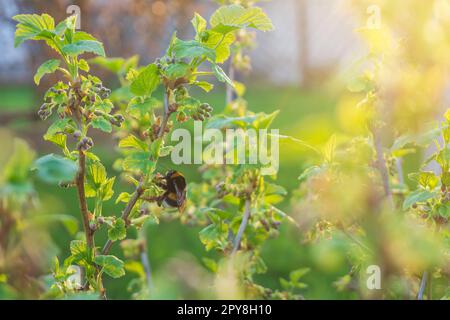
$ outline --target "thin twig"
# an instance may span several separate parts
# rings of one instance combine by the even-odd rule
[[[143,188],[143,184],[144,183],[140,182],[132,196],[126,207],[122,213],[121,217],[126,223],[127,226],[128,224],[128,219],[131,212],[134,207],[139,199],[142,195],[144,191]],[[113,241],[109,240],[108,240],[102,250],[102,255],[107,255],[109,252],[113,244]]]
[[[379,131],[380,130],[376,128],[372,130],[377,159],[377,167],[379,171],[382,181],[385,194],[392,206],[394,206],[392,191],[390,187],[389,180],[389,174],[384,156],[381,139]]]
[[[230,104],[234,99],[233,100],[234,91],[233,87],[229,84],[227,84],[226,87],[226,106]],[[229,71],[228,69],[229,77],[233,83],[234,82],[235,74],[235,70],[233,66],[233,62],[234,61],[230,60],[229,65]]]
[[[85,185],[86,163],[86,158],[84,152],[81,150],[79,150],[79,167],[76,179],[76,185],[78,193],[79,202],[83,223],[85,233],[86,237],[86,243],[88,248],[90,249],[94,248],[94,242],[93,233],[90,227],[90,215],[88,210],[86,198],[85,193]]]
[[[170,115],[169,107],[169,103],[168,99],[169,99],[168,95],[168,91],[166,89],[164,96],[164,111],[163,118],[159,133],[158,134],[158,138],[160,138],[164,135]]]
[[[402,186],[405,184],[404,178],[403,163],[402,159],[400,158],[396,158],[396,165],[399,182]]]
[[[421,282],[417,298],[419,300],[423,300],[423,296],[425,291],[428,278],[428,271],[424,271],[421,281]]]
[[[139,236],[141,240],[141,255],[140,253],[141,261],[142,265],[143,265],[147,283],[149,291],[149,293],[151,292],[153,287],[152,278],[152,271],[150,261],[147,250],[148,250],[147,243],[146,235],[145,233],[145,229],[144,227],[139,231]]]
[[[245,210],[243,218],[234,242],[234,246],[232,251],[232,255],[233,255],[239,250],[241,242],[241,240],[247,226],[251,211],[251,202],[250,198],[247,198],[245,204]]]

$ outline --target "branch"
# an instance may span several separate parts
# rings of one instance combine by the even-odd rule
[[[121,217],[126,223],[127,226],[128,224],[128,219],[131,212],[137,202],[144,192],[143,186],[143,182],[140,182],[131,198],[126,207],[122,213]],[[108,240],[102,250],[102,255],[107,255],[109,252],[113,244],[113,241],[109,240]]]
[[[421,281],[421,282],[417,298],[419,300],[423,300],[423,296],[425,291],[428,277],[428,273],[426,270],[423,274]]]
[[[158,138],[161,138],[164,134],[170,116],[169,105],[168,97],[168,93],[167,88],[164,95],[164,111],[163,118],[159,133],[158,134]]]
[[[82,215],[84,230],[85,231],[87,247],[90,249],[94,248],[94,242],[93,233],[90,227],[90,216],[87,205],[85,194],[85,184],[86,162],[86,158],[84,152],[81,150],[79,150],[79,167],[76,179],[76,184],[78,193],[81,215]]]
[[[227,106],[233,101],[234,95],[234,90],[232,86],[228,84],[226,86],[226,106]],[[229,78],[232,80],[230,81],[234,81],[235,77],[235,70],[233,66],[233,62],[231,59],[229,63],[229,68],[228,72],[229,74]]]
[[[146,278],[148,287],[150,293],[153,287],[152,279],[152,275],[150,261],[147,251],[147,241],[146,236],[143,231],[146,228],[142,228],[142,229],[139,234],[140,237],[142,242],[141,243],[141,253],[140,258],[141,256],[141,262],[144,268]]]
[[[381,140],[379,133],[379,129],[375,128],[372,131],[376,153],[377,159],[377,167],[381,177],[385,194],[392,206],[394,206],[394,203],[392,193],[389,182],[389,175],[386,163],[384,156]]]
[[[239,248],[241,243],[241,240],[247,226],[251,211],[251,202],[250,198],[247,198],[245,204],[245,210],[244,214],[243,219],[239,228],[238,232],[234,241],[234,246],[232,251],[232,255],[235,255]]]

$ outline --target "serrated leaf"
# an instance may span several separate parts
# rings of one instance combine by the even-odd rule
[[[81,240],[72,240],[70,244],[70,248],[71,256],[73,262],[78,262],[84,260],[88,260],[87,253],[87,249],[86,242]]]
[[[79,65],[80,70],[87,72],[89,72],[90,68],[90,67],[87,61],[83,59],[80,59],[79,62],[78,67]]]
[[[148,151],[148,147],[146,143],[133,135],[130,135],[120,140],[119,145],[120,148],[133,148],[137,150]]]
[[[54,73],[58,68],[61,62],[57,59],[51,59],[42,64],[38,69],[34,77],[34,82],[35,80],[36,85],[39,85],[41,80],[44,75]]]
[[[424,190],[418,189],[407,196],[403,204],[403,210],[408,210],[412,205],[425,202],[435,197],[437,193]]]
[[[133,152],[133,153],[127,156],[124,160],[122,164],[124,170],[131,171],[140,171],[144,173],[146,173],[153,164],[149,159],[150,159],[150,153],[148,152]]]
[[[202,89],[206,92],[210,92],[214,87],[214,85],[208,82],[204,81],[197,81],[192,84]]]
[[[107,178],[107,175],[105,167],[99,162],[95,162],[91,164],[90,164],[87,171],[87,181],[93,185],[94,189],[98,189],[105,182]]]
[[[140,72],[131,84],[130,88],[132,93],[138,96],[150,96],[160,83],[160,80],[158,67],[154,64],[150,64]]]
[[[149,113],[153,110],[158,108],[162,106],[162,105],[161,101],[153,97],[145,97],[147,98],[139,97],[134,97],[129,103],[127,109],[127,111],[130,115],[139,119]]]
[[[230,57],[231,51],[230,47],[236,39],[235,35],[233,33],[229,33],[225,35],[219,33],[213,32],[209,32],[208,40],[206,41],[206,45],[211,48],[215,50],[216,56],[215,63],[224,63]]]
[[[207,22],[202,16],[197,13],[195,13],[194,17],[191,22],[195,30],[197,35],[206,30],[207,26]]]
[[[211,17],[210,22],[213,31],[225,34],[239,29],[248,27],[263,31],[269,31],[273,30],[273,25],[271,21],[261,8],[255,7],[244,8],[242,5],[234,5],[223,6],[216,10]]]
[[[120,218],[115,220],[111,228],[109,228],[108,233],[108,237],[111,241],[115,241],[122,240],[126,238],[126,225],[124,220]]]
[[[179,39],[177,39],[173,47],[173,52],[178,59],[192,58],[200,58],[204,56],[211,60],[211,61],[215,61],[216,57],[215,51],[207,46],[195,40],[188,41],[184,41]]]
[[[107,201],[111,199],[114,194],[113,185],[114,187],[115,177],[113,177],[108,179],[102,184],[102,185],[100,189],[100,197],[102,201]]]
[[[183,63],[177,63],[169,65],[165,72],[166,76],[170,79],[187,78],[189,75],[191,71],[191,67],[189,64]]]
[[[420,173],[415,173],[409,174],[409,178],[410,178],[416,181],[423,187],[432,190],[438,185],[439,181],[438,177],[432,172],[418,172]]]
[[[120,202],[128,203],[131,198],[131,195],[130,194],[126,192],[122,192],[117,198],[116,200],[116,204],[118,204]]]
[[[112,131],[112,124],[102,116],[96,116],[91,122],[92,127],[100,130],[107,133],[111,133]]]
[[[70,56],[77,56],[86,53],[92,53],[101,56],[105,56],[105,53],[103,45],[101,42],[93,40],[79,40],[79,41],[66,45],[62,48],[62,52]]]
[[[78,166],[75,162],[59,156],[53,154],[49,154],[35,161],[34,166],[37,171],[38,177],[45,182],[52,184],[55,184],[61,182],[69,182],[73,181],[75,177],[78,170]]]
[[[52,32],[55,26],[53,18],[47,14],[38,15],[36,14],[21,14],[13,17],[13,21],[14,20],[18,22],[16,29],[14,43],[15,47],[19,46],[22,43],[27,40],[46,40],[51,39],[54,35]]]
[[[125,275],[124,265],[123,261],[122,261],[116,257],[111,255],[99,255],[94,258],[94,262],[98,265],[101,266],[103,271],[107,274],[113,278],[119,278]]]

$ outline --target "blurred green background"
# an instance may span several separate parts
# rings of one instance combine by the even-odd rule
[[[312,272],[305,276],[304,282],[309,283],[309,288],[302,293],[307,298],[329,299],[334,298],[349,298],[347,294],[340,295],[332,286],[335,280],[348,272],[343,251],[333,250],[340,247],[345,239],[334,240],[312,251],[309,245],[303,245],[297,228],[289,224],[283,224],[280,236],[267,242],[263,249],[263,257],[268,267],[268,273],[257,277],[258,282],[272,288],[279,288],[279,277],[288,277],[290,271],[302,267],[325,272]],[[293,87],[274,87],[267,84],[250,84],[247,95],[250,108],[256,112],[272,112],[278,108],[282,111],[272,127],[280,128],[281,134],[288,134],[315,143],[325,142],[339,125],[336,121],[336,101],[331,94],[323,94],[327,91],[301,89]],[[186,296],[179,284],[176,274],[169,276],[166,271],[168,265],[177,257],[187,257],[198,264],[202,264],[202,257],[209,256],[213,257],[215,253],[206,253],[198,237],[200,229],[182,225],[177,221],[169,221],[147,228],[149,251],[149,257],[152,264],[156,286],[161,285],[158,291],[161,298],[198,298],[197,294]],[[291,196],[298,185],[297,178],[310,163],[311,154],[303,148],[282,144],[280,154],[280,169],[278,183],[286,188]],[[40,98],[31,86],[1,87],[0,92],[1,103],[0,116],[14,112],[32,113],[36,112]],[[56,187],[38,183],[37,188],[42,203],[55,214],[69,214],[79,219],[79,211],[75,190]],[[15,135],[24,138],[41,155],[58,151],[49,144],[41,141],[41,136],[46,130],[43,122],[24,120],[22,116],[8,122],[8,127]],[[133,275],[128,273],[124,278],[113,281],[105,280],[110,298],[117,299],[131,297],[126,288]],[[96,140],[104,142],[96,145],[95,150],[101,157],[112,173],[112,165],[116,155],[113,143],[108,136]],[[69,254],[68,245],[72,237],[62,226],[51,228],[51,234],[60,251],[61,260]],[[216,108],[214,113],[220,113],[224,106],[224,91],[219,87],[213,93],[202,98]],[[199,175],[195,166],[185,166],[182,170],[189,182],[198,181]],[[105,213],[115,209],[114,200],[106,202]],[[129,186],[117,184],[116,194],[128,190]],[[279,206],[288,212],[291,206],[288,199]],[[115,245],[114,251],[120,255],[120,247]],[[98,237],[100,243],[107,236],[103,234]]]

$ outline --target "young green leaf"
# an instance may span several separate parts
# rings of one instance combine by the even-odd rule
[[[54,35],[53,31],[55,26],[54,19],[47,14],[38,15],[36,14],[21,14],[13,17],[13,20],[19,22],[16,27],[15,37],[14,44],[16,48],[18,46],[27,40],[51,40]]]
[[[157,66],[154,64],[150,64],[140,72],[136,78],[131,84],[130,88],[132,93],[138,96],[150,96],[160,83],[159,71]]]
[[[79,41],[66,45],[62,48],[62,52],[70,56],[77,56],[86,53],[93,53],[99,56],[105,56],[105,52],[104,49],[103,44],[98,41],[90,40],[81,40]]]
[[[60,61],[56,59],[51,59],[42,64],[38,69],[34,77],[34,82],[35,80],[36,85],[39,85],[41,80],[44,75],[54,73],[58,68],[60,64]]]
[[[248,27],[263,31],[269,31],[273,30],[273,25],[271,21],[261,8],[253,7],[245,8],[240,5],[230,5],[228,6],[224,6],[218,9],[212,16],[210,20],[210,24],[213,31],[225,34],[239,29]]]
[[[201,58],[204,56],[212,61],[216,61],[216,54],[214,50],[203,44],[197,41],[193,40],[189,41],[185,41],[177,39],[175,43],[173,48],[173,52],[178,59],[191,58]]]
[[[78,167],[76,163],[72,161],[53,154],[50,154],[35,161],[34,165],[37,172],[38,177],[45,182],[52,184],[63,182],[69,182],[73,181],[75,177],[78,170]]]
[[[97,116],[92,120],[91,124],[93,128],[98,129],[102,131],[107,133],[111,133],[112,131],[112,124],[102,116]]]
[[[125,275],[124,265],[123,261],[122,261],[116,257],[111,255],[99,255],[94,258],[94,262],[98,265],[101,266],[103,271],[107,274],[113,278],[119,278]]]
[[[122,240],[126,238],[126,225],[124,220],[120,218],[115,220],[111,228],[109,228],[108,233],[108,237],[111,241],[115,241]]]

